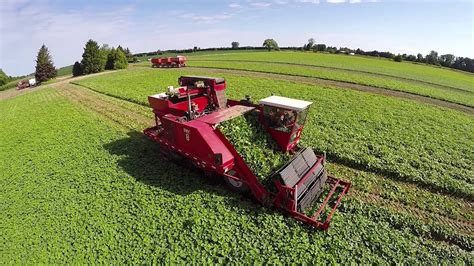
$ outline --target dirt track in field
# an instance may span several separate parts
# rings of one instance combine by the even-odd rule
[[[127,129],[139,130],[154,123],[153,119],[144,115],[140,110],[148,111],[148,108],[129,102],[99,93],[93,91],[81,86],[66,83],[55,86],[59,92],[82,108],[95,113]],[[425,210],[390,199],[387,199],[372,193],[368,193],[352,189],[349,196],[360,200],[369,204],[376,205],[396,212],[405,213],[424,221],[434,218],[435,223],[451,228],[462,234],[469,236],[474,236],[474,223],[470,221],[462,219],[455,219],[439,214],[429,212]],[[135,110],[125,107],[131,104]],[[470,203],[467,208],[472,209]],[[437,240],[442,241],[449,242],[442,239]]]
[[[79,80],[90,77],[95,76],[107,74],[115,72],[116,71],[105,71],[107,72],[102,72],[98,73],[75,77],[69,76],[56,78],[55,82],[47,84],[40,85],[32,88],[28,88],[20,90],[18,90],[15,88],[9,89],[4,91],[0,91],[0,100],[2,100],[14,97],[36,91],[48,87],[53,88],[57,86],[60,86],[64,84],[68,84],[69,82]]]
[[[73,102],[90,111],[92,111],[113,121],[125,127],[132,129],[142,129],[146,126],[154,125],[154,119],[143,115],[136,111],[132,111],[130,108],[126,108],[118,103],[122,102],[125,104],[136,106],[137,109],[142,108],[151,113],[150,109],[148,108],[131,103],[122,101],[90,90],[74,84],[58,84],[54,87],[62,94]]]
[[[236,75],[258,77],[267,78],[290,81],[313,85],[333,86],[335,87],[349,89],[383,95],[393,97],[407,99],[442,107],[457,110],[474,116],[474,108],[455,103],[445,101],[425,96],[418,95],[405,92],[397,91],[375,87],[368,86],[351,83],[316,78],[286,75],[242,70],[233,70],[216,68],[198,67],[187,67],[187,68],[215,73],[227,73]]]

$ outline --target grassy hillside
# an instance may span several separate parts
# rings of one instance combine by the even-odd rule
[[[72,75],[72,70],[73,66],[71,65],[69,66],[62,67],[58,69],[57,70],[57,76],[60,77],[58,76]]]

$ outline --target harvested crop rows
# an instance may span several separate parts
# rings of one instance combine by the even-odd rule
[[[209,73],[226,74],[254,77],[270,78],[273,79],[283,80],[312,85],[329,86],[333,87],[344,88],[383,95],[393,97],[407,99],[438,106],[452,109],[470,114],[474,114],[474,108],[459,104],[445,101],[425,96],[398,91],[351,83],[308,77],[288,75],[263,72],[259,72],[244,70],[236,70],[215,68],[187,67],[200,71]]]
[[[399,91],[408,92],[414,94],[430,97],[464,105],[474,108],[474,92],[466,90],[454,90],[450,88],[443,88],[410,82],[406,82],[377,76],[376,75],[352,73],[351,71],[329,70],[324,69],[316,70],[311,68],[300,66],[282,64],[254,63],[235,61],[231,62],[215,61],[190,61],[189,65],[192,66],[240,70],[244,70],[267,73],[271,73],[310,77],[347,82]]]
[[[224,56],[220,55],[208,55],[194,56],[190,57],[190,61],[197,60],[210,60],[217,61],[221,60],[228,61],[239,61],[243,60],[250,61],[298,64],[302,65],[317,66],[342,70],[354,70],[360,72],[379,74],[412,79],[439,85],[466,90],[474,92],[474,75],[470,73],[450,70],[450,69],[427,66],[423,64],[417,64],[406,62],[399,63],[384,59],[376,59],[372,57],[339,55],[316,53],[282,52],[264,52],[262,53],[242,53],[228,54]]]

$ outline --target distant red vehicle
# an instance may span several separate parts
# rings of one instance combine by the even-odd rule
[[[185,56],[178,56],[174,57],[167,57],[153,58],[151,59],[152,67],[185,67],[186,65],[186,60],[187,60]]]
[[[29,87],[33,87],[37,85],[36,83],[36,79],[34,78],[30,79],[28,79],[22,80],[17,83],[17,90],[21,90]]]

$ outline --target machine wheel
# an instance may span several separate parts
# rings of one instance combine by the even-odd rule
[[[244,192],[248,191],[248,186],[242,181],[238,181],[234,179],[224,176],[224,179],[226,183],[230,188],[231,189],[237,192],[243,193]]]

